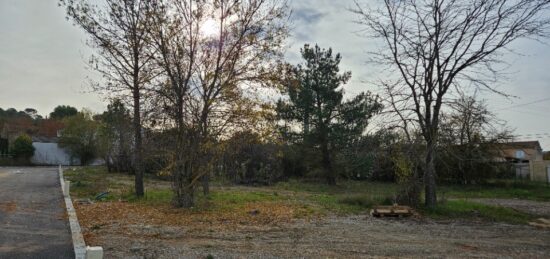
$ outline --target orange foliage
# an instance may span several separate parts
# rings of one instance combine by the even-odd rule
[[[59,130],[63,129],[64,126],[62,122],[57,120],[51,119],[45,119],[40,122],[38,126],[38,130],[37,134],[40,136],[49,137],[56,137]]]

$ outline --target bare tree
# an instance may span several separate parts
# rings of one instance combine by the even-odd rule
[[[465,184],[471,182],[488,179],[490,177],[495,177],[503,165],[499,163],[494,163],[494,157],[498,156],[500,143],[510,140],[512,136],[511,131],[504,122],[498,119],[497,116],[490,111],[485,100],[479,100],[476,92],[471,96],[461,94],[457,100],[449,103],[450,109],[441,114],[441,121],[439,137],[440,143],[438,147],[440,151],[438,158],[439,168],[443,168],[438,173],[449,181]]]
[[[192,207],[194,203],[194,193],[196,177],[196,162],[198,158],[197,149],[197,131],[189,117],[188,101],[190,97],[190,90],[194,84],[196,70],[195,65],[199,44],[200,26],[204,21],[205,17],[204,6],[200,1],[192,1],[167,0],[150,3],[151,9],[155,10],[153,18],[154,22],[150,30],[150,34],[156,50],[155,62],[162,72],[162,76],[158,78],[158,86],[153,89],[158,99],[163,105],[163,116],[169,118],[168,125],[163,125],[175,128],[175,149],[170,155],[172,159],[171,173],[173,178],[173,187],[175,194],[174,205],[178,207]]]
[[[547,35],[550,22],[547,12],[550,5],[550,0],[385,0],[381,7],[367,8],[357,0],[354,11],[370,36],[381,40],[384,44],[384,49],[373,54],[375,60],[392,68],[393,75],[386,84],[392,86],[389,90],[394,102],[399,102],[415,116],[414,120],[420,129],[426,145],[424,181],[425,187],[425,202],[428,207],[436,207],[436,175],[434,162],[440,121],[440,115],[448,97],[454,90],[471,85],[487,88],[496,92],[489,84],[498,77],[497,65],[502,62],[502,55],[511,43],[522,38],[540,38]]]
[[[164,102],[177,131],[181,147],[188,154],[175,154],[175,164],[172,170],[175,178],[176,206],[193,207],[193,194],[195,182],[202,179],[204,193],[208,194],[209,189],[208,178],[212,157],[210,150],[220,137],[235,129],[254,113],[260,102],[256,90],[267,86],[266,82],[273,72],[270,68],[282,57],[283,42],[288,33],[286,21],[288,10],[286,2],[278,0],[168,0],[152,5],[156,9],[155,22],[151,34],[157,49],[156,60],[162,69],[164,77],[159,78],[159,86],[156,91]]]
[[[282,47],[288,33],[286,21],[288,17],[288,7],[285,0],[255,0],[239,1],[224,0],[220,1],[212,1],[209,6],[212,14],[210,18],[216,30],[210,33],[206,30],[201,51],[201,58],[197,64],[198,76],[198,84],[192,95],[197,97],[192,105],[195,110],[195,115],[198,122],[201,142],[202,147],[208,147],[215,139],[240,122],[243,118],[247,118],[256,107],[258,93],[254,89],[267,86],[266,81],[272,74],[275,61],[282,59]],[[204,193],[209,194],[209,173],[205,171],[202,180]],[[203,156],[210,157],[207,151]],[[207,160],[202,164],[208,164]]]
[[[449,104],[451,112],[443,113],[443,120],[448,128],[448,134],[451,138],[448,143],[460,145],[466,145],[472,143],[490,143],[499,141],[503,141],[510,138],[511,131],[506,127],[505,122],[501,121],[493,112],[489,110],[486,100],[479,100],[476,92],[471,96],[461,94],[458,99]]]
[[[68,19],[72,20],[75,24],[83,29],[89,36],[88,44],[96,50],[97,55],[92,56],[90,63],[91,67],[99,72],[106,80],[107,84],[96,84],[95,88],[111,95],[116,95],[123,98],[128,97],[132,100],[133,106],[134,149],[133,164],[135,175],[135,189],[137,197],[144,196],[143,176],[144,170],[142,164],[142,112],[143,92],[147,84],[151,81],[152,74],[149,66],[152,58],[149,47],[148,28],[151,22],[149,7],[146,0],[106,0],[99,5],[87,0],[60,0],[60,5],[66,7]]]

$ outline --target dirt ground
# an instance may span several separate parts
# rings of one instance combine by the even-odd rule
[[[425,258],[455,258],[470,257],[493,258],[547,258],[550,254],[550,230],[539,229],[531,226],[469,221],[435,221],[424,219],[379,219],[364,215],[342,217],[332,216],[317,219],[265,222],[235,224],[231,221],[226,228],[220,222],[207,221],[197,224],[181,222],[170,226],[151,219],[143,224],[131,219],[123,220],[116,220],[106,215],[106,220],[90,224],[91,220],[84,220],[82,224],[89,244],[103,246],[107,258],[206,258],[209,254],[216,258],[384,258],[390,257]]]

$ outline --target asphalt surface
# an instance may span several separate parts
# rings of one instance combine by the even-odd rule
[[[74,258],[74,254],[71,235],[58,176],[56,168],[0,168],[0,258],[54,258],[58,259],[67,258]]]

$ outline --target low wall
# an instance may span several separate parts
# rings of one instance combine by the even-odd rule
[[[36,165],[61,165],[65,166],[72,165],[80,165],[80,161],[77,159],[73,159],[69,153],[63,149],[59,147],[57,143],[46,143],[34,142],[33,146],[35,149],[34,155],[31,159],[31,162]]]

